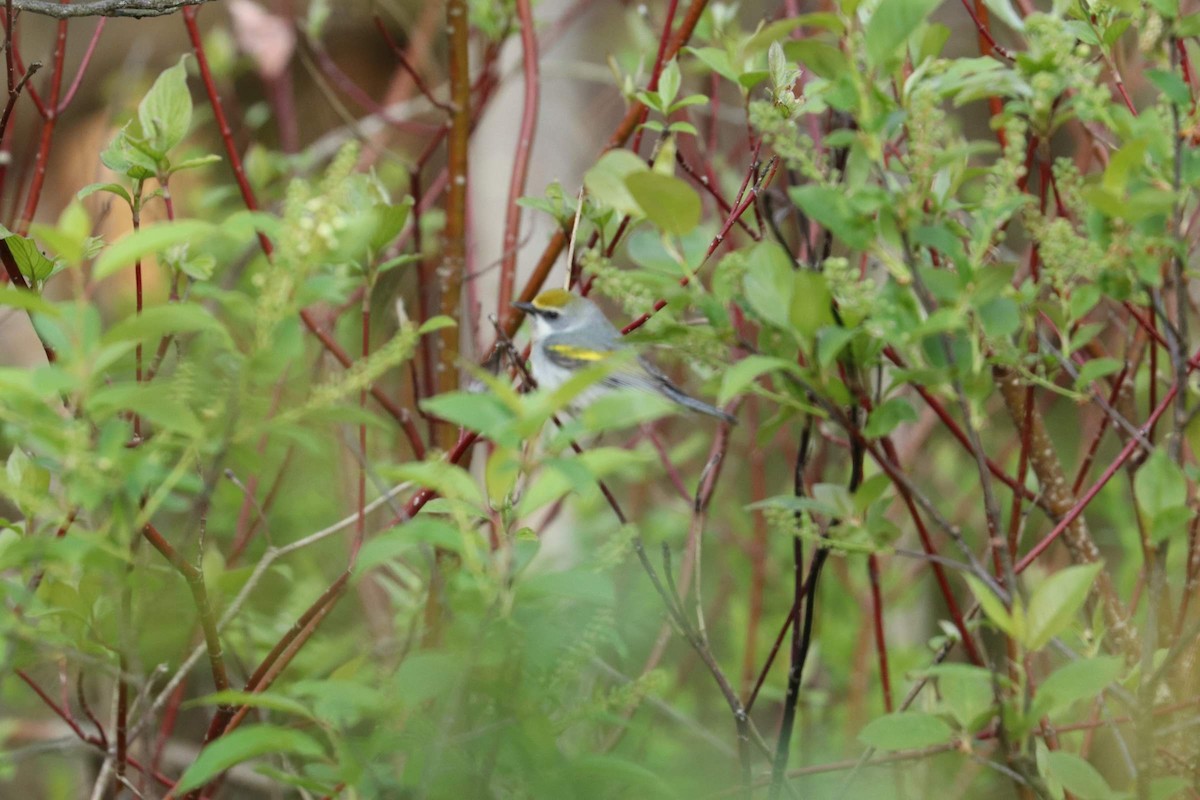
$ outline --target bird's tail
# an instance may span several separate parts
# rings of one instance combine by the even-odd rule
[[[732,426],[737,424],[736,418],[720,409],[689,396],[670,383],[664,381],[663,389],[667,396],[675,402],[689,409],[721,419]]]

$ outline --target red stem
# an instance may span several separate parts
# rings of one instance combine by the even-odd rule
[[[867,562],[869,578],[871,589],[874,636],[879,662],[880,677],[885,711],[889,713],[893,710],[893,704],[890,675],[883,622],[883,616],[878,557],[873,553],[868,556]]]
[[[24,210],[16,230],[19,235],[26,235],[40,201],[50,154],[50,148],[58,117],[64,70],[68,23],[69,19],[63,19],[58,21],[53,70],[51,80],[51,94],[43,114],[44,118],[32,181]],[[60,0],[63,5],[67,4],[68,0]],[[31,97],[33,92],[30,86]]]
[[[656,91],[666,57],[670,36],[677,10],[678,0],[669,0],[666,14],[650,79],[647,85],[647,91],[652,93]],[[639,148],[645,129],[638,127],[635,133],[630,149],[636,153]],[[644,106],[640,110],[638,121],[639,126],[644,123],[650,110]]]
[[[57,107],[57,111],[60,115],[69,106],[82,82],[83,76],[93,56],[100,37],[106,24],[107,18],[101,17],[98,22],[80,63],[76,73],[64,97]]]
[[[517,15],[520,20],[523,61],[524,91],[523,107],[507,205],[499,283],[498,316],[503,320],[517,310],[510,307],[515,289],[517,258],[517,247],[520,230],[521,210],[518,200],[524,193],[528,175],[530,154],[535,136],[540,101],[538,51],[530,0],[516,0]]]
[[[1085,493],[1051,531],[1014,566],[1014,572],[1020,573],[1048,548],[1050,544],[1072,524],[1117,471],[1140,446],[1138,438],[1131,437],[1114,460],[1106,468],[1098,480]],[[1149,431],[1169,406],[1178,391],[1178,385],[1174,383],[1140,429],[1144,434]],[[1194,367],[1189,363],[1189,374]]]

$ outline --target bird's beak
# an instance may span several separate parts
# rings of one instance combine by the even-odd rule
[[[521,310],[527,313],[536,315],[538,311],[536,307],[532,303],[520,301],[516,301],[511,303],[513,307]]]

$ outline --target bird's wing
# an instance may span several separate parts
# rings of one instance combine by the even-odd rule
[[[553,342],[546,345],[544,349],[547,360],[556,366],[570,370],[581,369],[617,358],[612,371],[598,382],[602,385],[614,388],[636,388],[656,392],[662,383],[669,383],[664,375],[643,359],[636,357],[626,346],[608,347],[585,346],[568,342]]]
[[[565,342],[546,343],[544,350],[547,360],[556,366],[571,370],[579,369],[605,361],[619,351],[611,349],[603,349],[591,347],[586,347]]]

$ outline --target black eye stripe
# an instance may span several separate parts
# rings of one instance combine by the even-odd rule
[[[547,310],[542,312],[542,316],[547,319],[552,320],[556,319],[561,315],[556,311]]]

